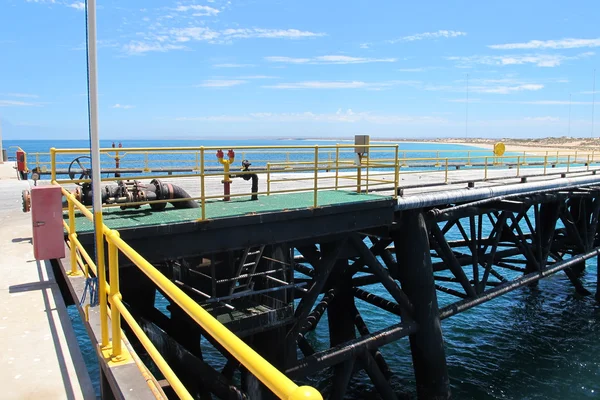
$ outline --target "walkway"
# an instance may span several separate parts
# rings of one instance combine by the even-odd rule
[[[77,343],[65,305],[52,271],[50,263],[34,261],[31,240],[31,214],[21,213],[21,190],[29,188],[29,183],[17,180],[11,163],[0,164],[0,277],[0,340],[3,344],[3,350],[0,354],[0,383],[2,399],[95,399],[95,394]]]

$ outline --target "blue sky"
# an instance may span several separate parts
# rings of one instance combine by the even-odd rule
[[[562,2],[534,1],[409,1],[215,0],[190,1],[98,1],[100,136],[105,139],[138,138],[297,137],[348,137],[361,133],[379,137],[531,137],[568,135],[589,137],[592,132],[593,70],[600,66],[600,31],[598,27],[600,4],[597,0]],[[0,115],[4,139],[36,138],[87,138],[85,27],[84,3],[72,0],[0,0]],[[596,112],[595,136],[600,135],[600,115]],[[466,103],[468,75],[469,97]]]

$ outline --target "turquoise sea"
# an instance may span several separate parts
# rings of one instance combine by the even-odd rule
[[[584,297],[577,295],[565,275],[560,273],[541,281],[536,288],[525,287],[453,317],[443,321],[442,326],[454,399],[600,399],[600,306],[592,296]],[[380,349],[394,374],[392,381],[398,393],[414,397],[414,382],[408,340],[404,339]],[[320,144],[334,144],[336,142],[260,140],[188,140],[184,141],[122,141],[124,147],[198,146],[224,146]],[[47,152],[50,147],[86,147],[87,141],[12,141],[4,140],[4,149],[19,145],[27,152]],[[93,349],[87,340],[77,312],[73,307],[70,314],[94,383],[98,388],[98,370]],[[377,398],[374,390],[369,386],[367,377],[362,373],[352,380],[348,398],[356,399]],[[375,308],[362,308],[361,312],[371,331],[390,325],[389,315]],[[441,148],[453,151],[465,151],[469,147],[454,145],[400,143],[401,149],[418,150],[417,154],[427,157],[435,150]],[[589,291],[596,292],[596,260],[590,260],[582,282]],[[319,329],[309,334],[309,340],[319,349],[319,343],[328,343],[327,331]],[[438,301],[443,305],[455,299],[438,291]],[[101,147],[110,147],[113,141],[104,141]],[[324,319],[319,326],[327,326]],[[10,155],[14,156],[14,149],[10,149]]]

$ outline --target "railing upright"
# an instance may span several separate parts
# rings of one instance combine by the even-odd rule
[[[205,182],[205,155],[204,148],[203,145],[200,149],[200,164],[201,186],[201,219],[204,220],[206,219],[206,205]]]
[[[315,144],[314,155],[314,185],[313,206],[317,208],[318,193],[317,195],[318,189],[318,166],[319,146]]]
[[[339,178],[339,144],[336,143],[336,147],[335,164],[335,190],[338,190]]]
[[[395,165],[394,180],[394,196],[395,200],[398,196],[399,178],[399,171],[400,167],[399,162],[400,164],[399,155],[399,147],[396,143],[395,150],[395,160],[394,167]]]
[[[119,361],[122,357],[121,334],[121,317],[117,304],[121,299],[119,277],[118,249],[114,242],[115,238],[119,238],[119,234],[118,231],[110,230],[107,236],[108,248],[110,283],[110,290],[109,294],[111,305],[112,346],[111,357],[113,361]],[[100,296],[105,297],[105,296],[101,291]]]

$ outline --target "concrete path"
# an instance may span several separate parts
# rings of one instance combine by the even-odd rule
[[[96,399],[95,394],[88,374],[61,294],[54,277],[50,263],[36,261],[33,256],[33,248],[31,242],[31,214],[21,213],[21,191],[30,187],[29,182],[17,180],[11,163],[0,164],[0,342],[2,346],[0,353],[0,399]]]

